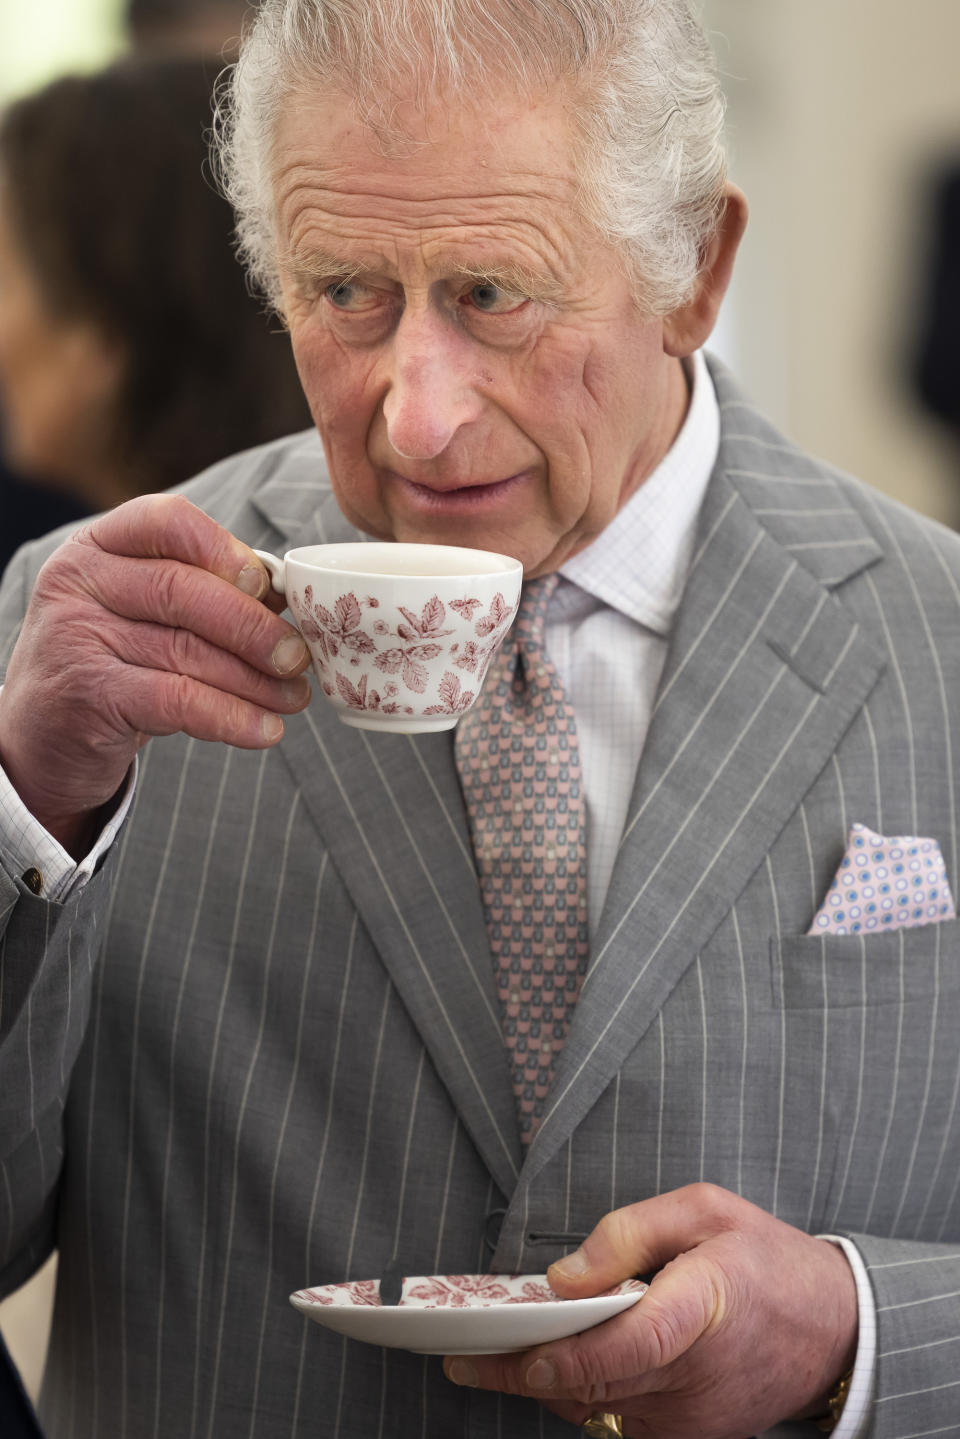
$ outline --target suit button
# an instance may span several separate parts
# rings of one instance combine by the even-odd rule
[[[485,1218],[483,1235],[485,1245],[492,1255],[496,1250],[507,1209],[499,1208],[489,1212]]]
[[[43,885],[43,878],[41,872],[36,867],[31,867],[26,870],[21,877],[22,881],[32,894],[37,895],[41,893]]]

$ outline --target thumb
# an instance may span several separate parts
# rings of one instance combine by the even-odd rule
[[[676,1256],[699,1245],[728,1226],[729,1195],[711,1185],[696,1184],[630,1205],[605,1215],[579,1249],[551,1265],[547,1272],[548,1281],[557,1294],[569,1298],[589,1297],[636,1275],[647,1279]]]

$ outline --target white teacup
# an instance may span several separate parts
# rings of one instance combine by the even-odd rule
[[[439,545],[369,542],[312,545],[289,551],[282,560],[264,551],[255,551],[269,571],[275,591],[284,595],[295,623],[308,646],[322,690],[345,724],[364,729],[410,733],[451,729],[476,700],[490,661],[510,627],[518,606],[523,573],[521,563],[511,557],[480,550]]]

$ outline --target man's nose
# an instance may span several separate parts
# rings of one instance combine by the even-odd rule
[[[483,401],[475,388],[476,365],[471,363],[467,338],[452,334],[439,315],[407,315],[402,318],[393,338],[390,384],[383,406],[388,438],[393,449],[405,459],[428,460],[442,454],[460,427],[479,418]]]

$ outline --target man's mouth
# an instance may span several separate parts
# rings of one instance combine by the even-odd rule
[[[423,483],[411,480],[391,470],[387,476],[403,493],[405,498],[420,508],[442,510],[454,508],[471,509],[498,502],[506,498],[530,478],[530,471],[520,471],[500,479],[459,485],[446,485],[440,482]]]

